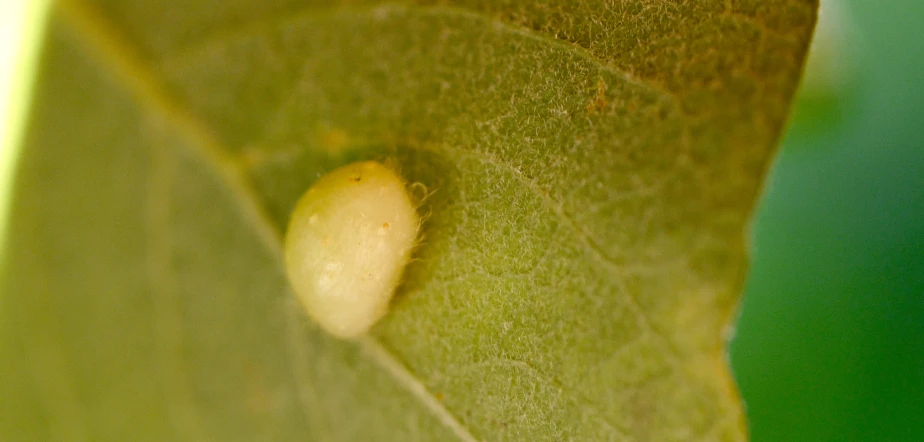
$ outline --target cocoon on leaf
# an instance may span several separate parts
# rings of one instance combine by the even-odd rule
[[[385,315],[416,242],[420,220],[404,181],[391,169],[373,160],[343,166],[320,178],[299,200],[291,216],[285,238],[285,261],[287,274],[291,285],[309,317],[330,334],[343,338],[354,338],[364,334]]]

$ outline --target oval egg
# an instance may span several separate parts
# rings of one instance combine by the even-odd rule
[[[320,178],[299,200],[290,219],[285,239],[285,261],[287,274],[291,285],[309,317],[330,334],[343,338],[353,338],[364,334],[385,314],[415,245],[420,221],[404,182],[394,171],[374,161],[364,161],[343,166]]]

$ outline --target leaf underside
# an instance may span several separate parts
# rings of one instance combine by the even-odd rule
[[[744,230],[795,88],[817,8],[814,0],[633,1],[473,0],[408,3],[243,0],[197,1],[60,1],[50,18],[32,112],[16,174],[0,291],[0,432],[6,440],[409,440],[745,440],[745,418],[726,365],[724,343],[746,265]],[[391,163],[422,195],[423,235],[390,312],[368,337],[353,343],[330,338],[307,320],[288,289],[282,266],[281,237],[294,202],[323,172],[362,158]]]

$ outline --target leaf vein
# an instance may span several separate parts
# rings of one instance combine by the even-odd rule
[[[646,314],[633,293],[624,284],[626,277],[623,267],[607,254],[603,248],[585,231],[583,227],[566,212],[562,204],[546,192],[542,190],[535,180],[525,175],[515,167],[486,152],[442,146],[441,149],[424,144],[416,143],[408,143],[409,147],[440,153],[451,153],[477,158],[500,169],[505,170],[524,185],[530,192],[539,197],[548,208],[564,223],[571,228],[574,235],[583,246],[601,263],[618,275],[615,279],[620,290],[629,301],[628,305],[633,311],[644,327],[665,341],[671,349],[674,362],[679,366],[679,351],[676,347],[674,342],[664,331],[660,330]]]
[[[202,55],[235,39],[251,35],[255,32],[263,32],[275,25],[314,19],[345,13],[370,16],[389,11],[416,11],[433,16],[456,17],[463,17],[489,24],[495,29],[553,46],[590,62],[593,66],[618,78],[627,83],[657,95],[677,106],[679,102],[676,94],[655,82],[633,76],[626,71],[617,67],[612,63],[597,56],[587,48],[577,43],[547,34],[539,30],[514,24],[476,11],[458,6],[447,5],[410,7],[400,4],[386,2],[375,6],[331,8],[319,11],[311,7],[282,16],[271,17],[231,29],[225,29],[206,36],[199,40],[174,50],[164,57],[163,62],[168,65],[181,65],[186,60],[196,60]]]
[[[145,210],[146,255],[151,299],[154,311],[158,358],[156,370],[164,389],[168,418],[178,435],[186,435],[202,441],[208,440],[200,414],[190,386],[183,354],[183,327],[180,300],[177,295],[171,265],[173,244],[170,240],[170,214],[173,177],[171,171],[175,164],[169,159],[170,153],[165,149],[156,147],[151,142],[150,174],[147,181],[147,202]]]
[[[377,340],[369,335],[359,340],[359,345],[365,354],[379,366],[387,372],[403,386],[427,408],[436,417],[447,427],[463,442],[479,442],[461,423],[426,387],[423,382],[419,379],[403,364],[398,360],[396,356]]]
[[[299,313],[301,309],[294,297],[290,296],[286,298],[285,318],[286,324],[286,344],[289,348],[291,367],[296,387],[296,394],[300,408],[311,425],[310,430],[316,435],[329,435],[330,431],[326,422],[319,414],[322,407],[321,401],[314,383],[310,379],[310,374],[306,368],[309,360],[306,349],[307,345],[303,331],[299,329]]]

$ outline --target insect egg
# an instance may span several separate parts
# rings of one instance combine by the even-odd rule
[[[374,161],[364,161],[343,166],[320,178],[299,200],[291,216],[286,234],[284,247],[287,276],[294,291],[309,316],[322,328],[331,334],[343,338],[357,337],[367,332],[385,313],[415,244],[419,225],[419,217],[408,193],[404,182],[394,171]]]

